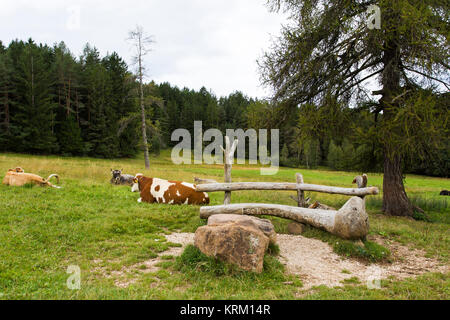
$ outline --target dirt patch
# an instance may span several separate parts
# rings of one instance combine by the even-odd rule
[[[372,239],[389,248],[391,252],[393,261],[392,263],[365,263],[352,259],[344,258],[334,253],[332,247],[326,243],[319,240],[298,236],[279,234],[277,239],[280,250],[280,261],[285,265],[288,272],[294,274],[299,275],[302,280],[305,290],[314,286],[325,285],[329,287],[342,286],[344,281],[356,277],[361,283],[376,287],[381,279],[385,279],[391,276],[398,280],[419,275],[428,272],[449,272],[449,266],[441,263],[435,259],[425,257],[425,252],[421,250],[412,249],[397,243],[387,243],[381,238]]]
[[[167,241],[174,243],[178,243],[182,245],[182,247],[174,248],[175,249],[179,249],[180,253],[183,251],[185,246],[189,244],[193,244],[194,242],[194,233],[173,233],[169,235],[164,236],[166,237]]]
[[[277,242],[280,248],[279,260],[285,265],[288,273],[299,275],[306,290],[314,286],[325,285],[329,287],[342,286],[344,281],[355,277],[362,283],[376,286],[379,279],[385,279],[391,276],[399,280],[429,272],[450,272],[449,265],[444,265],[434,258],[426,258],[423,250],[412,249],[397,243],[386,243],[382,237],[371,237],[370,240],[388,247],[391,252],[393,263],[365,263],[357,260],[342,257],[335,253],[330,245],[326,242],[297,235],[277,234]],[[194,234],[190,233],[175,234],[166,236],[169,241],[182,244],[183,248],[188,244],[194,244]]]
[[[158,263],[165,261],[161,258],[164,256],[179,256],[183,251],[185,246],[190,243],[193,243],[194,235],[193,233],[175,233],[165,236],[168,242],[177,243],[181,244],[183,247],[171,247],[167,250],[159,254],[158,257],[147,260],[127,267],[123,267],[119,270],[112,271],[108,272],[105,268],[99,267],[95,267],[92,271],[100,273],[103,277],[115,279],[114,283],[117,287],[126,288],[130,285],[138,281],[139,274],[145,274],[157,272],[159,270]],[[101,259],[92,261],[96,264],[102,263]],[[157,281],[152,284],[152,286],[156,286],[160,280],[156,279]]]
[[[387,243],[382,237],[371,236],[370,240],[388,247],[391,252],[393,263],[366,263],[353,259],[342,257],[335,253],[330,245],[322,241],[297,235],[277,234],[277,240],[280,250],[279,260],[284,264],[288,273],[297,275],[301,278],[304,291],[315,286],[324,285],[330,287],[343,286],[347,279],[358,278],[360,283],[376,287],[379,280],[393,277],[399,280],[416,276],[428,272],[440,272],[445,273],[450,272],[449,265],[445,265],[437,260],[425,257],[425,251],[410,248],[394,242]],[[165,236],[168,242],[180,243],[183,247],[173,247],[162,253],[158,257],[104,275],[108,277],[123,278],[114,282],[117,286],[125,288],[137,281],[137,277],[129,277],[134,274],[155,272],[160,269],[155,265],[162,261],[161,256],[168,255],[179,256],[183,251],[185,246],[194,243],[194,233],[173,233]],[[142,269],[144,264],[146,268]]]

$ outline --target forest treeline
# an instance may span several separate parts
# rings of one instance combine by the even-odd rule
[[[138,92],[138,83],[124,60],[115,52],[102,57],[95,47],[86,45],[81,56],[77,58],[69,50],[63,42],[52,46],[36,44],[31,38],[28,42],[14,40],[6,48],[0,41],[0,151],[6,151],[41,154],[82,155],[107,158],[134,156],[140,149],[140,128]],[[179,89],[167,83],[157,84],[151,82],[144,85],[144,96],[148,121],[149,143],[153,151],[173,145],[170,140],[171,132],[178,128],[186,128],[193,131],[194,120],[202,120],[204,128],[218,128],[245,127],[244,110],[253,101],[239,92],[231,94],[227,97],[218,98],[204,88],[196,91],[185,88]]]
[[[138,82],[125,61],[115,52],[102,57],[95,47],[86,44],[81,57],[75,57],[63,42],[50,46],[36,43],[31,39],[25,42],[17,40],[11,42],[7,47],[0,42],[0,151],[40,154],[51,154],[108,158],[131,157],[137,154],[141,149],[138,91]],[[171,133],[177,128],[187,128],[193,136],[194,120],[202,120],[203,130],[217,128],[224,132],[228,128],[280,129],[280,165],[313,167],[328,166],[335,170],[382,171],[382,153],[377,141],[364,138],[363,130],[371,128],[376,119],[371,113],[341,106],[331,99],[323,109],[307,103],[295,109],[282,104],[272,105],[269,101],[250,98],[238,90],[225,97],[218,97],[204,87],[198,90],[179,88],[168,83],[148,82],[144,87],[148,136],[151,151],[156,153],[177,143],[171,141]],[[447,147],[438,149],[431,146],[426,157],[413,154],[403,162],[406,172],[440,176],[449,176],[450,148],[447,137],[443,137]],[[437,99],[443,117],[448,117],[449,96],[445,95]]]

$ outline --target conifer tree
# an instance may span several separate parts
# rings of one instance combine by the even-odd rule
[[[6,49],[0,40],[0,151],[8,150],[8,142],[10,138],[11,130],[11,107],[14,102],[13,97],[14,90],[12,80],[12,63],[7,51]]]
[[[14,124],[13,132],[14,138],[14,142],[17,146],[17,151],[36,153],[52,153],[58,149],[56,138],[54,134],[55,114],[56,105],[53,100],[52,87],[52,81],[50,65],[51,50],[46,46],[38,46],[30,39],[25,45],[18,59],[17,72],[15,78],[17,86],[16,90],[18,98],[17,101],[16,112],[12,116]]]
[[[421,100],[424,88],[437,92],[448,91],[449,52],[448,37],[450,6],[448,1],[389,0],[371,1],[349,0],[268,0],[273,10],[284,10],[290,13],[291,23],[283,27],[282,34],[273,45],[272,49],[260,60],[262,81],[275,90],[274,100],[287,101],[294,107],[307,103],[314,103],[321,107],[326,105],[325,98],[331,96],[348,106],[354,101],[367,101],[366,109],[371,111],[375,119],[376,130],[370,130],[373,139],[379,141],[384,157],[383,210],[387,215],[412,216],[414,208],[405,192],[402,169],[405,157],[412,149],[417,154],[426,153],[425,145],[439,143],[445,132],[442,118],[436,118],[437,111],[433,104],[423,103],[414,108],[411,102]],[[381,21],[380,28],[369,27],[373,14],[370,10],[375,4],[382,15],[374,18]],[[372,91],[366,84],[368,80],[378,80],[379,90]],[[381,97],[378,101],[367,99],[371,95]]]
[[[110,79],[106,69],[102,63],[97,49],[85,46],[83,58],[82,56],[84,77],[83,81],[86,112],[85,117],[86,121],[85,138],[89,145],[89,155],[96,157],[103,157],[110,158],[118,156],[116,133],[117,131],[117,123],[118,119],[115,119],[113,110],[110,105],[111,101],[112,87]]]

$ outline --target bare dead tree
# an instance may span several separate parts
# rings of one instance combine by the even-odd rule
[[[143,62],[143,58],[151,51],[151,46],[154,42],[152,36],[148,36],[144,31],[142,26],[137,25],[135,29],[131,30],[127,40],[131,42],[135,50],[135,54],[133,57],[133,63],[136,67],[136,73],[139,80],[139,96],[142,121],[142,133],[143,145],[145,161],[145,168],[150,169],[149,152],[146,123],[145,108],[143,90],[143,77],[145,74],[145,67]]]

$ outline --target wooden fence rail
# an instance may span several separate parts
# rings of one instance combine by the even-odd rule
[[[358,196],[375,195],[379,193],[378,187],[354,188],[348,188],[328,186],[300,183],[302,184],[292,183],[282,183],[260,182],[237,182],[235,183],[211,183],[196,185],[196,190],[202,192],[212,192],[223,191],[227,192],[243,190],[264,190],[305,191],[312,191],[324,193],[337,194],[352,196]]]

